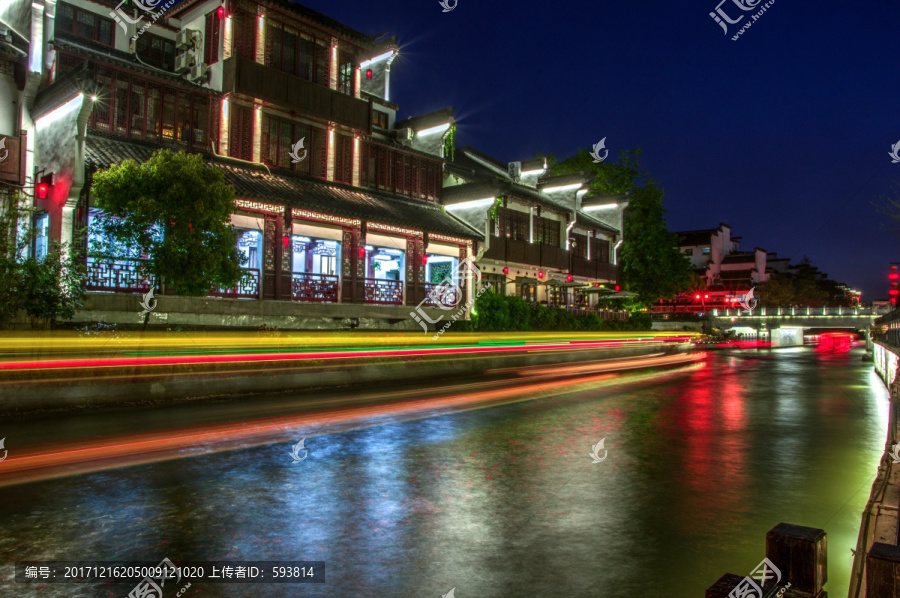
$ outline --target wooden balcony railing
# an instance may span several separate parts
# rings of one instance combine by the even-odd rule
[[[617,280],[617,266],[613,264],[593,259],[589,260],[579,257],[572,257],[571,273],[576,276],[581,276],[596,280],[602,280],[613,281]]]
[[[242,279],[233,289],[220,289],[215,292],[209,293],[209,296],[233,299],[259,299],[260,294],[260,270],[253,268],[248,268],[244,270],[251,275]]]
[[[223,93],[232,93],[241,94],[276,104],[285,109],[316,117],[324,121],[333,121],[367,133],[371,133],[371,103],[308,81],[299,77],[239,56],[233,56],[223,61]]]
[[[145,277],[140,274],[140,270],[143,260],[135,259],[115,259],[87,258],[87,268],[86,291],[99,291],[129,293],[145,293],[151,288],[152,277]]]
[[[365,303],[372,304],[403,305],[403,281],[376,279],[364,278]]]
[[[534,265],[563,270],[567,270],[569,266],[569,252],[563,248],[517,240],[504,237],[490,236],[490,246],[484,257],[489,259]]]
[[[339,299],[339,278],[335,275],[331,275],[308,273],[294,273],[292,281],[292,300],[302,302],[333,303],[337,303]]]

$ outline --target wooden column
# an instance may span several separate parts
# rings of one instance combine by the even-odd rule
[[[292,219],[291,208],[285,208],[283,216],[279,216],[276,222],[281,224],[281,230],[277,232],[279,241],[278,245],[281,251],[281,255],[278,261],[279,271],[277,276],[278,286],[276,293],[278,299],[291,301],[293,297],[293,268],[292,261],[293,257],[292,226]],[[287,244],[284,243],[287,238]]]
[[[358,229],[348,227],[344,227],[342,234],[343,241],[341,247],[341,285],[339,302],[346,303],[353,303],[353,292],[355,277],[354,259],[358,254],[357,240],[358,234]]]
[[[353,257],[353,270],[355,274],[353,284],[353,302],[358,303],[365,303],[365,289],[366,261],[364,249],[367,241],[367,223],[363,220],[357,234],[357,241]]]
[[[276,299],[276,264],[280,264],[280,243],[277,237],[277,232],[281,228],[280,217],[277,220],[275,215],[267,214],[264,217],[263,244],[263,264],[261,280],[262,287],[261,296],[262,299]]]

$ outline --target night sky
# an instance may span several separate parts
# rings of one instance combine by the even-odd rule
[[[644,167],[664,186],[670,230],[706,229],[726,222],[742,240],[742,251],[758,247],[798,261],[804,254],[832,278],[863,290],[863,301],[887,298],[886,272],[890,261],[900,261],[900,237],[893,235],[871,203],[900,179],[900,164],[892,164],[888,153],[900,137],[900,92],[896,67],[900,45],[900,1],[825,2],[776,0],[736,42],[730,39],[751,17],[729,27],[728,36],[709,16],[720,0],[560,2],[459,0],[455,9],[445,14],[437,0],[366,2],[354,0],[305,0],[301,3],[366,33],[397,34],[402,54],[392,67],[392,100],[400,106],[399,119],[453,106],[458,123],[457,146],[471,145],[505,162],[551,153],[563,158],[605,137],[611,158],[624,148],[642,147]],[[731,18],[758,13],[765,1],[746,14],[728,0],[721,7]]]

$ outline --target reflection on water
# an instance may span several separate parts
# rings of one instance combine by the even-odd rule
[[[3,489],[0,554],[3,586],[12,583],[12,562],[19,560],[239,560],[326,560],[328,584],[303,586],[194,584],[185,596],[439,596],[456,587],[455,596],[699,596],[724,572],[747,574],[764,556],[765,532],[781,521],[823,528],[829,533],[829,593],[845,594],[859,522],[885,439],[888,393],[857,353],[823,354],[806,349],[711,354],[706,366],[614,386],[579,387],[551,398],[307,438],[308,459],[293,465],[287,442]],[[57,585],[41,588],[18,585],[16,596],[127,596],[130,586]],[[605,438],[608,459],[595,465],[588,454],[592,445]]]

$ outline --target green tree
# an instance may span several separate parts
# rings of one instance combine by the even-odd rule
[[[690,287],[692,279],[693,268],[689,260],[680,251],[678,237],[666,228],[665,219],[666,211],[663,204],[664,191],[651,179],[635,189],[625,213],[623,237],[624,241],[620,253],[619,281],[629,290],[637,293],[640,300],[647,304],[652,304],[663,298],[672,298]]]
[[[233,288],[246,273],[240,267],[241,261],[237,246],[237,233],[229,219],[235,210],[233,189],[226,184],[222,172],[205,164],[201,156],[159,149],[149,160],[141,164],[130,159],[94,174],[92,192],[97,206],[105,212],[105,217],[95,230],[103,239],[93,247],[95,255],[106,258],[148,256],[141,272],[181,295],[202,296],[217,288]]]
[[[640,167],[641,149],[624,150],[620,155],[618,162],[594,162],[587,148],[558,163],[553,156],[548,157],[548,164],[553,175],[581,173],[590,175],[590,195],[631,195],[624,219],[623,244],[619,253],[619,281],[625,289],[637,293],[639,302],[644,305],[656,303],[660,298],[671,298],[690,287],[693,268],[691,263],[678,249],[678,238],[666,228],[662,189]]]
[[[583,174],[591,175],[589,194],[606,196],[625,194],[630,192],[634,189],[636,181],[642,174],[639,162],[641,152],[640,148],[622,151],[618,162],[605,162],[595,163],[590,155],[590,147],[558,162],[554,156],[548,156],[548,168],[552,175]]]
[[[80,257],[70,255],[67,244],[50,243],[46,256],[37,257],[29,254],[37,234],[32,223],[33,209],[23,208],[20,194],[14,193],[4,197],[0,210],[0,326],[5,326],[22,310],[29,316],[33,328],[38,328],[44,321],[52,327],[58,319],[72,319],[76,309],[83,304],[85,272]]]

